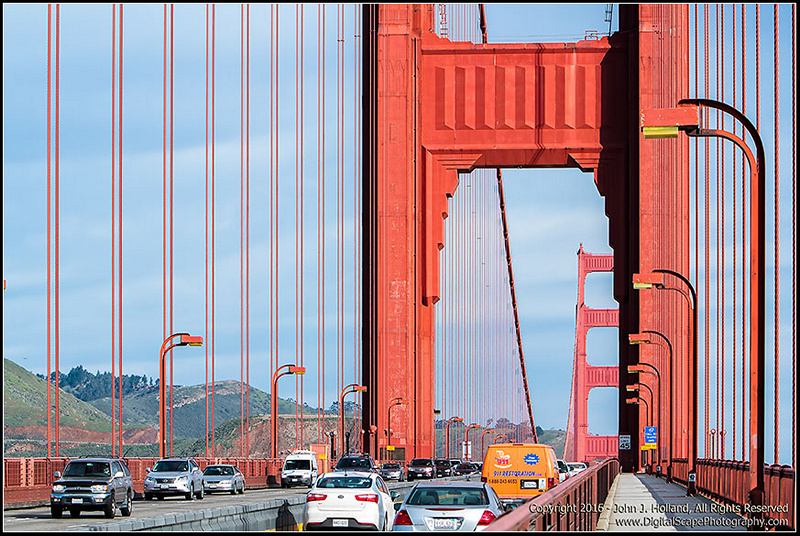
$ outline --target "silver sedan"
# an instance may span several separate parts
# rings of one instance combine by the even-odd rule
[[[410,491],[402,504],[398,507],[392,531],[471,531],[482,530],[505,511],[497,495],[488,483],[476,482],[421,482]]]
[[[210,493],[220,491],[224,491],[233,494],[238,493],[243,494],[245,489],[245,480],[243,474],[236,466],[228,464],[207,465],[203,473],[203,486],[206,493]]]

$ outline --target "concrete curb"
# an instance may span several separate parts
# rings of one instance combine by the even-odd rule
[[[619,477],[619,473],[615,478],[610,489],[604,505],[603,510],[600,514],[595,531],[608,531],[609,520],[611,513],[613,503],[614,504]]]

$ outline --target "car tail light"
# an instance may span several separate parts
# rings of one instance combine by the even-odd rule
[[[487,482],[487,478],[483,476],[481,476],[481,479],[480,479],[482,483],[486,483]]]
[[[397,526],[408,525],[413,525],[410,517],[406,510],[400,510],[396,515],[395,519],[393,524]]]
[[[491,511],[487,510],[485,510],[482,515],[478,523],[479,526],[489,525],[496,517]]]
[[[553,487],[558,483],[558,479],[556,478],[548,478],[547,481],[548,489]]]
[[[379,499],[378,495],[372,494],[359,494],[361,495],[356,495],[355,497],[357,501],[378,503],[378,499]]]
[[[326,494],[314,493],[308,493],[307,496],[307,502],[319,501],[324,500],[328,497],[327,496]]]

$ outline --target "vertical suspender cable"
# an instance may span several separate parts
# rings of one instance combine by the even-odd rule
[[[174,4],[170,4],[170,11],[170,133],[170,235],[169,239],[170,255],[170,280],[169,284],[170,294],[170,321],[169,334],[173,333],[174,323],[173,325],[174,308],[173,304],[174,292],[174,278],[173,274],[174,264],[174,249],[173,245],[174,227],[174,145],[173,134],[174,136],[173,119],[174,115],[173,111],[174,93],[174,70],[173,66],[174,54]],[[174,434],[174,423],[173,372],[174,368],[173,351],[171,348],[170,353],[170,455],[173,456]]]
[[[244,219],[245,215],[244,206],[244,5],[242,3],[240,15],[240,457],[244,457],[244,414],[245,410],[244,397]]]
[[[792,20],[791,36],[792,42],[792,74],[791,78],[792,82],[792,141],[791,145],[792,151],[792,253],[792,367],[792,460],[796,459],[795,454],[796,437],[795,433],[796,427],[796,349],[796,260],[797,253],[796,240],[796,125],[797,118],[796,111],[796,27],[795,11],[796,4],[791,5]]]
[[[300,155],[299,208],[299,218],[300,222],[299,231],[300,242],[299,246],[300,254],[299,274],[300,278],[300,292],[299,311],[300,323],[299,327],[300,339],[300,365],[304,367],[304,279],[303,275],[304,259],[304,5],[300,4],[300,11],[299,36],[300,42],[299,67],[300,123],[300,146],[299,151]],[[304,443],[304,374],[299,377],[300,385],[300,395],[298,399],[300,408],[300,431],[299,438],[301,449]]]
[[[732,388],[731,392],[732,400],[732,416],[733,430],[732,443],[733,449],[732,453],[733,459],[736,459],[737,445],[737,423],[738,415],[736,410],[737,406],[737,366],[737,307],[738,303],[737,286],[738,274],[736,237],[737,231],[737,192],[736,188],[737,180],[737,160],[734,154],[732,161],[732,257],[733,287],[732,291],[733,301],[732,328]],[[732,5],[732,27],[731,31],[732,39],[732,99],[733,107],[737,108],[736,71],[736,52],[737,48],[736,29],[736,6]],[[736,124],[733,128],[736,133]]]
[[[167,327],[167,225],[167,152],[166,148],[167,144],[167,67],[168,61],[167,57],[168,51],[168,7],[165,2],[163,16],[163,53],[162,118],[162,340],[168,336]],[[166,379],[162,377],[161,370],[159,366],[159,381],[163,383]],[[160,418],[166,423],[165,416]],[[162,406],[166,409],[166,403]]]
[[[705,347],[705,361],[704,374],[705,378],[704,399],[704,424],[705,428],[704,439],[705,445],[704,454],[706,458],[710,458],[709,449],[709,395],[710,361],[710,311],[709,306],[710,302],[709,283],[710,270],[709,266],[710,260],[710,248],[709,244],[710,230],[710,206],[709,139],[705,138],[704,142],[705,154],[704,166],[705,170],[704,211],[704,253],[705,259],[703,284],[705,301],[704,317],[705,331],[704,343]],[[705,87],[704,95],[707,99],[709,95],[709,6],[705,3],[704,8],[704,57],[705,61],[704,76]]]
[[[119,363],[118,370],[120,379],[119,390],[118,418],[119,452],[121,457],[123,448],[122,409],[122,387],[121,380],[123,373],[123,319],[122,315],[123,307],[123,289],[122,285],[123,277],[122,263],[123,259],[123,178],[122,143],[123,125],[122,121],[123,99],[123,7],[120,3],[119,61],[119,97],[118,101],[119,111],[118,159],[119,199],[119,235],[118,242],[119,246],[118,267],[118,322],[119,330],[118,349]]]
[[[727,432],[726,428],[725,411],[726,402],[725,395],[726,384],[725,379],[725,357],[726,341],[725,334],[726,330],[725,313],[725,282],[727,277],[725,266],[725,244],[726,240],[725,225],[726,221],[725,214],[726,199],[725,192],[725,174],[726,168],[725,161],[726,145],[722,142],[721,147],[720,179],[721,187],[719,198],[720,202],[720,234],[721,238],[720,251],[721,264],[720,269],[721,294],[720,317],[721,332],[719,338],[721,345],[721,362],[720,367],[721,371],[719,400],[721,435],[721,444],[720,459],[725,459],[726,439]],[[720,43],[719,48],[719,61],[720,65],[718,77],[720,81],[720,101],[725,101],[725,58],[724,49],[725,33],[724,29],[725,19],[725,8],[723,4],[718,6],[721,13],[720,26],[718,34]],[[725,129],[725,117],[724,113],[721,117],[722,125],[718,128]]]
[[[215,51],[215,5],[212,5],[211,61],[211,136],[211,370],[212,374],[211,381],[211,456],[216,457],[215,438],[215,315],[215,168]]]
[[[115,285],[116,267],[115,263],[116,221],[116,213],[115,202],[116,198],[115,185],[115,169],[116,99],[116,89],[115,85],[116,77],[116,5],[112,5],[112,74],[111,97],[112,101],[111,120],[112,141],[111,146],[111,369],[111,434],[112,456],[115,456],[116,435],[115,424],[116,420],[115,389],[116,331],[115,310]]]
[[[742,158],[742,340],[742,415],[742,433],[741,438],[742,456],[745,460],[747,440],[746,425],[747,421],[746,416],[746,364],[747,334],[746,330],[747,308],[746,300],[747,276],[747,270],[746,231],[747,227],[746,212],[746,187],[747,179],[745,171],[745,156],[743,153]],[[746,56],[746,5],[742,3],[742,48],[742,114],[746,114],[746,75],[747,71]]]
[[[51,99],[51,71],[52,5],[48,3],[47,48],[47,195],[46,199],[47,205],[47,302],[46,310],[47,314],[47,440],[47,457],[51,458],[51,440],[52,418],[51,386],[52,382],[51,361],[51,290],[52,286],[51,279],[51,236],[52,232],[51,221],[51,162],[52,158],[51,147],[51,116],[52,112]],[[112,337],[114,328],[113,321],[113,279],[112,282]],[[113,240],[112,242],[112,275],[113,271]],[[112,185],[113,183],[113,171],[114,167],[112,162]],[[112,142],[112,160],[114,151]],[[112,122],[113,118],[113,102],[112,104]],[[113,206],[113,192],[112,194],[112,208]],[[113,222],[112,224],[112,237],[113,235]],[[114,345],[112,338],[112,350]],[[112,354],[112,363],[114,358]]]
[[[249,201],[249,142],[250,138],[249,133],[249,126],[250,78],[249,61],[250,57],[249,42],[250,44],[249,33],[250,28],[249,19],[249,3],[247,6],[247,34],[246,38],[247,42],[246,75],[246,240],[245,248],[246,252],[246,286],[245,290],[246,308],[245,324],[246,342],[245,350],[246,356],[246,408],[245,439],[246,447],[245,454],[249,459],[249,389],[250,385],[249,376],[249,300],[250,295],[249,290],[249,269],[250,265],[249,260],[249,210],[250,206]]]
[[[208,151],[208,61],[209,57],[208,53],[209,33],[209,6],[206,4],[205,65],[205,192],[204,209],[205,213],[204,222],[204,230],[205,242],[204,253],[205,257],[204,270],[204,295],[205,299],[204,320],[204,332],[206,344],[204,345],[205,363],[205,426],[206,430],[205,439],[205,457],[209,458],[209,412],[208,365],[208,247]]]
[[[56,26],[55,79],[55,125],[54,140],[55,152],[54,156],[55,164],[55,223],[54,264],[55,324],[54,328],[55,348],[55,452],[56,457],[60,457],[60,411],[59,388],[60,373],[59,364],[59,352],[60,348],[59,327],[60,314],[59,305],[59,245],[59,224],[60,220],[59,213],[59,165],[60,161],[59,138],[59,116],[60,94],[59,90],[60,68],[60,4],[56,4]]]
[[[720,283],[722,279],[720,275],[720,239],[721,223],[719,211],[724,201],[720,196],[720,171],[716,175],[716,183],[715,190],[717,198],[715,206],[716,226],[715,233],[716,247],[715,264],[716,280],[715,284],[716,294],[716,335],[717,339],[716,346],[716,361],[715,388],[716,398],[715,402],[716,416],[715,425],[717,446],[721,440],[721,423],[720,419],[721,403],[720,390],[721,386],[720,379],[721,370],[720,365],[720,354],[724,341],[720,334]],[[719,3],[715,9],[715,35],[716,39],[715,48],[717,64],[722,60],[719,52],[720,38],[719,26],[720,22]],[[721,70],[716,68],[716,100],[720,102],[720,89],[719,82]],[[721,141],[717,138],[716,147],[716,157],[717,169],[719,169]],[[721,459],[719,449],[715,448],[713,458]],[[720,114],[717,110],[716,123],[718,129]]]
[[[779,320],[780,290],[779,279],[780,272],[779,229],[779,147],[780,142],[779,129],[779,26],[778,4],[773,5],[774,55],[774,181],[774,264],[775,268],[774,279],[775,290],[774,315],[774,354],[775,358],[774,387],[774,426],[775,430],[774,447],[774,463],[779,464],[779,391],[779,368],[780,363],[779,342]]]
[[[322,320],[324,315],[324,293],[321,289],[322,272],[324,265],[322,258],[324,249],[322,241],[323,216],[321,209],[323,191],[321,177],[324,166],[323,159],[325,150],[321,150],[322,136],[322,124],[325,116],[321,114],[322,88],[324,81],[324,54],[322,50],[324,43],[324,4],[318,4],[318,70],[317,79],[318,83],[317,92],[317,209],[317,367],[319,376],[317,388],[318,392],[318,444],[322,444],[322,439],[325,435],[325,427],[323,403],[325,370],[322,359],[324,331]]]

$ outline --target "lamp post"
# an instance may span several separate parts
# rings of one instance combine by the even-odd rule
[[[662,447],[662,438],[661,415],[663,406],[662,393],[660,382],[660,374],[657,368],[648,363],[641,363],[637,365],[628,366],[628,372],[631,373],[652,372],[651,371],[641,367],[650,367],[656,376],[658,391],[658,396],[654,397],[651,390],[651,398],[654,402],[655,407],[655,401],[658,401],[657,421],[657,441],[658,445],[657,452],[654,453],[654,458],[658,458],[658,460],[653,460],[660,462],[661,458],[658,453]],[[641,384],[644,386],[649,388],[646,384]]]
[[[272,439],[271,452],[271,459],[278,459],[278,411],[277,380],[282,376],[296,374],[301,375],[306,372],[306,368],[292,364],[288,364],[280,367],[276,370],[272,377],[271,410]]]
[[[683,295],[692,310],[692,349],[690,353],[690,398],[687,407],[687,420],[689,424],[688,457],[690,462],[689,479],[687,490],[687,495],[694,495],[696,491],[696,470],[698,441],[697,437],[698,395],[698,376],[697,335],[698,317],[696,292],[689,280],[682,275],[674,271],[665,269],[654,269],[650,275],[633,274],[633,287],[638,290],[651,288],[676,291]],[[679,279],[690,289],[691,299],[679,288],[666,286],[664,274],[671,275]]]
[[[488,433],[495,433],[495,431],[491,429],[485,429],[481,434],[481,458],[482,460],[485,456],[484,445],[484,436]]]
[[[650,396],[649,411],[650,411],[649,418],[649,426],[653,426],[654,422],[655,422],[654,415],[657,401],[654,395],[652,389],[648,385],[644,383],[639,382],[632,385],[627,386],[629,391],[631,391],[630,387],[635,387],[635,390],[640,391],[643,387],[649,392]],[[655,453],[651,458],[654,458]]]
[[[501,439],[507,442],[508,440],[508,438],[506,434],[498,434],[496,437],[496,443],[500,443],[501,441]]]
[[[335,430],[329,431],[329,435],[331,444],[331,462],[336,459],[335,437],[337,433]],[[330,469],[332,470],[332,466]]]
[[[165,392],[165,354],[173,348],[181,346],[201,346],[204,339],[200,336],[193,336],[188,333],[175,333],[166,338],[161,345],[159,355],[159,404],[160,408],[159,425],[159,454],[161,458],[166,457],[166,437],[165,430],[166,426],[165,411],[166,413]],[[171,340],[177,337],[181,337],[178,343],[168,345]]]
[[[469,444],[469,439],[468,435],[470,430],[473,429],[481,428],[480,424],[475,423],[471,423],[471,424],[467,426],[465,433],[465,444]],[[472,461],[472,449],[470,448],[468,452],[469,454],[469,461]],[[466,452],[466,447],[465,449],[465,454]]]
[[[668,350],[669,388],[667,392],[671,398],[673,394],[673,376],[674,372],[673,365],[673,350],[671,342],[666,336],[659,332],[651,330],[643,330],[642,333],[629,334],[629,344],[656,344]],[[665,405],[669,410],[669,443],[668,464],[666,474],[666,478],[667,482],[672,482],[672,470],[674,441],[673,428],[674,424],[673,419],[673,405],[670,400]],[[659,393],[661,396],[662,391],[659,374]],[[657,336],[657,339],[653,339],[653,335]],[[659,430],[659,440],[660,438],[660,428]]]
[[[342,456],[349,454],[349,431],[346,435],[345,428],[345,421],[344,398],[346,394],[357,392],[366,392],[368,387],[354,383],[344,387],[339,396],[340,426],[340,439],[342,442],[341,450],[342,452]],[[348,444],[345,445],[346,438]]]
[[[387,447],[386,458],[390,459],[388,446],[391,446],[391,411],[394,406],[401,405],[406,405],[410,404],[401,397],[396,397],[391,399],[389,405],[387,409]]]
[[[455,416],[448,419],[445,424],[446,426],[445,454],[445,458],[450,458],[451,449],[450,448],[450,425],[454,422],[463,422],[463,418]]]
[[[637,398],[630,398],[626,399],[626,403],[631,404],[637,404],[640,402],[645,405],[645,413],[646,419],[650,420],[648,416],[649,412],[649,407],[646,400],[640,397],[637,392]],[[649,422],[645,424],[648,426]],[[630,387],[632,386],[627,386]]]
[[[751,175],[750,216],[751,225],[750,238],[750,440],[749,472],[751,488],[749,494],[750,503],[758,507],[764,504],[765,494],[764,469],[764,447],[765,401],[763,396],[765,385],[765,207],[765,156],[763,144],[758,131],[745,115],[727,104],[709,99],[683,99],[678,102],[678,108],[663,110],[644,110],[641,122],[643,138],[648,139],[648,130],[657,137],[676,137],[681,129],[690,137],[717,137],[729,140],[741,149],[748,160]],[[730,115],[748,131],[756,149],[755,156],[743,139],[727,131],[700,128],[700,111],[706,107]],[[763,514],[756,508],[755,518],[763,519]],[[662,132],[661,136],[657,134],[658,129]]]

